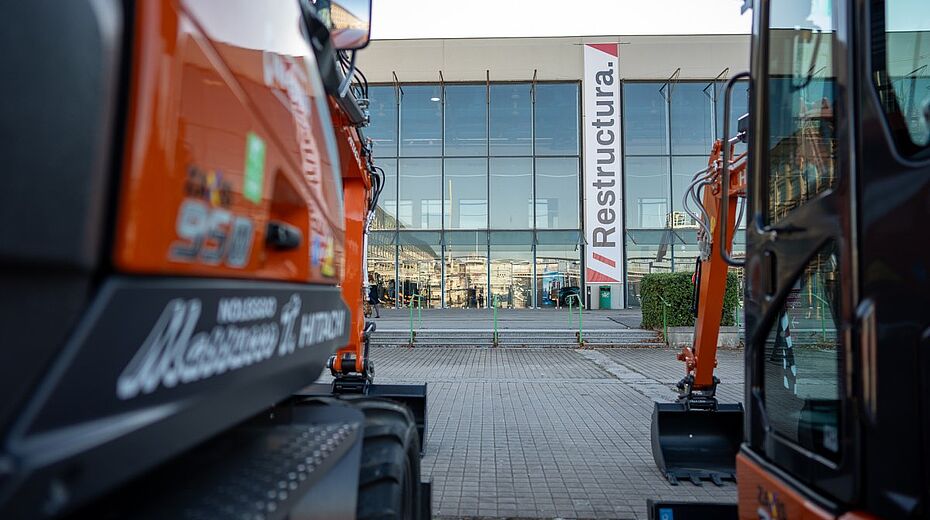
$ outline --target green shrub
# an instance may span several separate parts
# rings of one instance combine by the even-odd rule
[[[657,273],[644,275],[641,282],[640,291],[642,310],[642,328],[661,329],[663,326],[663,303],[661,297],[670,305],[667,309],[668,326],[693,326],[696,318],[692,312],[692,301],[694,289],[691,272],[678,272],[674,273]],[[736,324],[735,314],[739,296],[739,280],[736,272],[729,271],[724,298],[724,309],[720,325],[731,326]]]

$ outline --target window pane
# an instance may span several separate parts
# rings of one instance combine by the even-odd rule
[[[741,81],[736,85],[734,85],[731,99],[730,122],[729,134],[731,138],[737,135],[738,129],[738,119],[743,115],[748,113],[749,96],[748,85],[748,81]],[[714,86],[717,90],[716,113],[716,138],[723,139],[723,121],[722,116],[724,108],[724,104],[725,82],[719,82]],[[747,148],[746,143],[738,143],[735,148],[735,153],[738,154],[745,152]]]
[[[834,96],[834,72],[832,66],[832,45],[834,33],[830,16],[811,16],[811,0],[786,0],[772,4],[770,16],[768,101],[769,197],[766,213],[770,223],[782,218],[795,208],[835,185],[835,138],[833,108]]]
[[[566,305],[568,296],[572,294],[580,294],[581,253],[579,232],[537,232],[536,260],[537,276],[536,284],[537,298],[537,306],[541,308],[552,308]]]
[[[692,156],[688,157],[672,157],[672,226],[678,228],[690,228],[697,229],[698,225],[696,221],[684,211],[683,202],[685,191],[691,183],[694,176],[697,172],[706,169],[708,160],[707,156]],[[700,215],[697,203],[689,199],[689,207],[692,213]]]
[[[712,89],[705,83],[692,83],[687,82],[673,84],[671,100],[671,124],[672,146],[671,153],[676,154],[709,154],[713,140],[714,115],[711,98],[713,94]]]
[[[400,119],[400,155],[408,157],[415,156],[440,156],[442,152],[442,127],[440,89],[438,85],[407,85],[402,88],[402,93]]]
[[[651,273],[672,272],[671,249],[674,238],[671,230],[627,230],[626,235],[627,277],[627,303],[632,307],[641,307],[640,290],[640,285],[643,275]]]
[[[532,158],[491,158],[490,163],[490,228],[505,229],[527,229],[532,227],[533,219],[532,195],[533,185]]]
[[[390,85],[369,87],[370,105],[369,109],[370,123],[363,131],[366,137],[371,137],[373,144],[373,157],[395,157],[397,153],[397,103],[395,87]]]
[[[765,343],[764,389],[766,416],[773,429],[782,436],[806,449],[834,460],[839,458],[840,375],[839,370],[841,351],[837,323],[839,287],[839,275],[834,243],[818,253],[789,294],[788,298]]]
[[[487,232],[476,232],[459,231],[445,233],[445,271],[446,275],[445,284],[446,307],[463,308],[484,308],[486,304],[488,274],[487,267],[488,255]]]
[[[504,84],[490,85],[490,155],[532,155],[532,115],[531,84]]]
[[[567,229],[579,227],[579,169],[578,158],[545,158],[536,160],[536,173],[535,220],[537,228],[560,228]]]
[[[372,222],[372,229],[396,229],[397,225],[397,159],[380,159],[376,161],[376,166],[380,167],[384,172],[384,186],[379,197],[374,219]]]
[[[496,299],[501,308],[529,308],[532,304],[532,291],[533,233],[528,232],[492,232],[490,236],[491,242],[490,246],[491,288],[492,299],[489,303],[493,306]]]
[[[669,203],[668,199],[669,189],[669,159],[662,157],[627,157],[625,178],[626,182],[627,212],[627,228],[664,228],[668,219]]]
[[[428,308],[437,308],[441,306],[441,236],[439,232],[399,232],[398,237],[398,265],[400,276],[400,283],[401,305],[408,305],[412,297],[422,297],[420,304]]]
[[[906,139],[919,146],[926,146],[930,141],[930,122],[925,114],[930,102],[930,14],[926,0],[885,0],[885,46],[886,52],[884,70],[877,70],[873,77],[884,79],[878,90],[885,102],[884,106],[894,122],[900,121],[907,130]],[[873,1],[872,6],[880,5]]]
[[[446,159],[444,163],[444,180],[443,184],[444,198],[445,229],[472,229],[487,228],[488,222],[488,195],[487,158],[476,158],[474,159]]]
[[[445,89],[445,147],[444,154],[448,156],[482,156],[487,155],[487,108],[486,94],[487,90],[485,85],[447,85]]]
[[[579,108],[578,85],[574,83],[562,84],[536,84],[535,124],[535,142],[537,155],[578,155],[579,123]]]
[[[368,271],[371,278],[370,282],[378,287],[379,301],[386,307],[394,307],[396,298],[395,287],[395,274],[396,244],[394,232],[375,232],[370,233],[368,237]]]
[[[441,168],[442,164],[440,159],[399,159],[399,185],[398,218],[400,228],[417,229],[441,229],[442,203]]]
[[[667,111],[667,103],[660,90],[664,83],[627,83],[623,85],[624,146],[626,155],[663,155],[669,153],[668,142]]]

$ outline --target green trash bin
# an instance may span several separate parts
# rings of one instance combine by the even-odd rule
[[[611,290],[609,286],[600,286],[599,291],[599,309],[611,309]]]

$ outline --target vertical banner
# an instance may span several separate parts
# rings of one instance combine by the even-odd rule
[[[583,104],[584,108],[584,175],[586,262],[585,279],[587,283],[622,283],[624,262],[622,256],[623,225],[622,196],[620,96],[620,80],[618,72],[619,45],[615,43],[605,44],[585,44],[584,52]],[[623,290],[619,290],[622,308]]]

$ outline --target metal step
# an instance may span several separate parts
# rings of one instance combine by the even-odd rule
[[[345,455],[358,439],[362,422],[346,421],[344,414],[339,422],[317,422],[332,418],[330,413],[336,406],[309,412],[309,416],[300,420],[299,412],[294,412],[294,421],[289,424],[265,424],[247,423],[210,441],[171,463],[167,467],[119,492],[112,499],[94,507],[93,516],[129,514],[133,517],[149,519],[173,518],[184,519],[277,519],[286,517]]]

